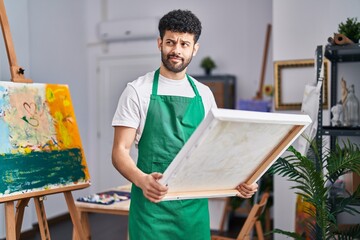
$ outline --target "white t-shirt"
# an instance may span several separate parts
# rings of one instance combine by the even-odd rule
[[[144,127],[151,95],[152,91],[153,79],[155,71],[153,71],[131,82],[129,82],[120,97],[117,108],[112,121],[112,126],[124,126],[137,129],[135,144],[137,144],[141,137]],[[166,78],[159,74],[158,95],[166,95],[190,97],[194,97],[195,94],[189,82],[186,77],[181,80],[174,80]],[[211,108],[217,108],[214,97],[209,87],[192,78],[199,93],[202,98],[205,114],[206,115]]]

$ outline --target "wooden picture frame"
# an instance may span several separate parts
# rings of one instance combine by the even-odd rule
[[[308,115],[248,111],[225,109],[211,109],[207,116],[198,127],[165,171],[159,182],[169,187],[168,192],[163,200],[171,200],[233,196],[237,194],[236,186],[244,182],[251,184],[257,181],[268,169],[287,149],[312,121]]]
[[[306,59],[303,60],[276,61],[274,64],[275,89],[274,93],[275,99],[275,110],[301,110],[302,103],[305,85],[311,82],[316,79],[316,75],[315,64],[313,59]],[[326,109],[328,108],[328,76],[329,62],[325,60],[324,64],[323,95],[323,108]],[[298,91],[293,90],[297,89]]]

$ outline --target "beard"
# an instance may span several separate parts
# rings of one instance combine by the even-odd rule
[[[173,64],[170,59],[171,57],[175,57],[177,55],[175,54],[167,54],[169,55],[164,54],[162,50],[161,51],[161,58],[162,62],[166,69],[172,72],[177,73],[182,72],[190,63],[192,59],[192,56],[188,59],[181,58],[181,62],[176,64]]]

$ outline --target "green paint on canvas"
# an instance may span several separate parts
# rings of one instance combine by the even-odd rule
[[[9,194],[17,192],[23,192],[28,191],[46,186],[50,187],[54,185],[59,186],[84,181],[85,177],[84,168],[81,164],[83,157],[80,149],[75,148],[66,150],[46,152],[34,152],[27,154],[0,154],[0,194]]]

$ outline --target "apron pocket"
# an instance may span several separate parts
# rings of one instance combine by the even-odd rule
[[[172,162],[164,161],[153,161],[152,164],[152,171],[150,172],[156,172],[163,173],[167,168],[170,164]]]

